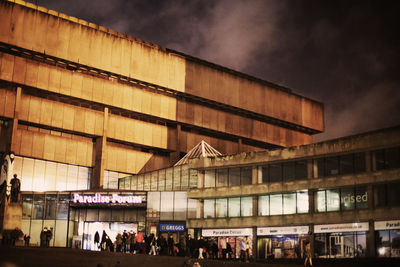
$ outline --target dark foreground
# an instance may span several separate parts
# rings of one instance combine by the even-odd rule
[[[97,267],[99,263],[104,267],[157,267],[161,266],[176,267],[182,267],[184,263],[188,258],[161,256],[135,255],[118,253],[88,251],[76,249],[62,248],[14,247],[0,246],[0,267],[58,267]],[[384,267],[395,266],[400,266],[400,259],[362,259],[356,260],[352,259],[350,260],[332,260],[328,261],[318,260],[314,261],[314,266],[380,266]],[[232,266],[237,267],[243,266],[260,267],[264,267],[303,266],[301,261],[292,262],[273,262],[269,263],[263,262],[257,262],[245,263],[233,261],[209,260],[199,260],[202,267]]]

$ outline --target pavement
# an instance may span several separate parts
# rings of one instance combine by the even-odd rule
[[[15,247],[0,246],[0,267],[84,267],[157,267],[161,266],[174,267],[183,267],[186,260],[191,260],[191,265],[198,260],[181,257],[139,255],[110,252],[90,251],[78,249],[64,248]],[[400,257],[393,259],[365,259],[327,260],[314,260],[314,266],[347,266],[351,267],[360,266],[400,266]],[[247,263],[236,261],[229,261],[204,259],[199,261],[201,267],[233,266],[238,267],[246,266],[251,267],[281,267],[288,266],[293,267],[300,266],[304,266],[301,260],[293,261],[258,262],[253,262]]]

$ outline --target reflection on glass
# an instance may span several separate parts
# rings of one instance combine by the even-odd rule
[[[326,195],[327,211],[336,211],[340,210],[340,197],[339,190],[337,189],[329,189],[331,190],[326,190]]]
[[[296,193],[292,193],[288,194],[283,194],[283,214],[295,214],[296,212]]]
[[[315,210],[318,212],[326,212],[326,194],[325,190],[323,190],[315,192],[314,198],[315,204],[314,202]]]
[[[243,217],[248,216],[252,216],[253,206],[253,197],[241,197],[241,216]]]
[[[161,197],[160,216],[160,220],[173,220],[173,216],[174,198],[174,192],[161,192]]]
[[[23,194],[21,195],[22,205],[22,218],[24,219],[28,219],[32,217],[32,211],[33,199],[33,195],[31,194]]]
[[[44,215],[44,194],[36,194],[34,195],[33,196],[33,204],[32,219],[43,219]]]
[[[174,206],[174,219],[175,221],[179,220],[178,221],[186,220],[187,200],[187,192],[175,192]]]
[[[259,196],[258,199],[258,215],[261,216],[265,216],[269,215],[269,196],[267,195],[263,196]]]
[[[56,219],[56,209],[57,195],[55,194],[48,194],[46,195],[45,214],[45,219]]]
[[[272,194],[274,195],[270,195],[270,215],[281,215],[282,213],[282,195],[280,194]]]
[[[204,202],[204,218],[214,218],[215,216],[215,199],[205,199]]]
[[[313,174],[314,172],[314,178],[320,178],[325,177],[325,162],[324,158],[317,158],[319,159],[314,159],[314,169]]]
[[[355,196],[356,208],[359,209],[364,209],[368,208],[368,196],[367,187],[357,187],[355,190]],[[397,192],[399,192],[398,190]]]
[[[216,199],[216,217],[218,218],[227,217],[227,199],[225,198],[221,198],[223,199]]]
[[[344,210],[353,210],[355,207],[355,203],[354,188],[342,188],[341,191],[341,209]]]
[[[297,192],[297,213],[308,213],[309,211],[309,204],[308,191],[306,190],[301,191]]]
[[[57,210],[57,219],[62,220],[66,220],[68,217],[68,209],[70,197],[70,194],[60,194],[58,195]]]
[[[188,199],[188,213],[187,217],[190,219],[200,218],[200,201],[197,199]]]
[[[240,197],[236,197],[234,198],[229,198],[228,201],[229,202],[228,207],[229,208],[228,212],[229,217],[239,217],[240,215]]]

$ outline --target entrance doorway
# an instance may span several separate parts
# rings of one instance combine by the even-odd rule
[[[101,243],[101,239],[103,231],[104,230],[113,243],[115,240],[115,238],[119,231],[122,234],[125,229],[128,232],[132,231],[137,234],[138,224],[134,223],[110,222],[84,222],[83,229],[83,249],[90,250],[101,250],[94,242],[94,238],[96,231],[99,233],[100,241]]]

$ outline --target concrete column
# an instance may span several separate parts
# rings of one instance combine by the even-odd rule
[[[317,167],[314,167],[313,161],[314,160],[311,159],[307,160],[307,177],[308,179],[312,179],[313,177],[313,173],[316,168]]]
[[[176,133],[176,140],[175,138],[176,149],[175,151],[170,153],[169,160],[170,160],[170,164],[173,165],[177,162],[179,161],[180,157],[180,153],[182,152],[181,145],[181,140],[182,136],[181,131],[181,125],[179,124],[177,124]]]
[[[253,207],[252,212],[252,216],[258,216],[258,196],[253,196],[253,202],[252,200]]]
[[[107,149],[107,139],[108,117],[108,109],[107,106],[104,110],[103,134],[103,135],[96,138],[94,150],[95,150],[95,161],[93,171],[93,175],[91,180],[91,184],[90,188],[92,189],[96,189],[103,188],[104,178],[104,172],[106,159],[107,155],[106,151]]]
[[[369,220],[369,232],[367,232],[367,257],[375,257],[376,252],[375,233],[374,222],[373,220]]]
[[[368,185],[367,187],[368,201],[367,200],[368,204],[368,209],[372,210],[374,207],[374,194],[373,187],[372,185]]]
[[[309,214],[313,214],[314,212],[314,192],[316,191],[312,190],[308,190],[309,206]]]
[[[309,237],[311,252],[312,257],[313,257],[315,249],[313,248],[315,248],[315,244],[314,240],[315,242],[314,228],[314,224],[309,224]]]
[[[14,116],[12,122],[12,127],[9,127],[9,131],[11,131],[9,134],[10,138],[10,142],[7,146],[7,150],[8,149],[11,151],[16,151],[16,146],[18,145],[20,145],[15,143],[18,126],[19,112],[20,112],[21,98],[22,89],[21,87],[17,87],[16,94],[14,112]]]
[[[200,215],[200,219],[204,219],[204,200],[202,199],[199,200]]]
[[[258,184],[258,170],[257,166],[253,166],[252,169],[252,184]]]
[[[253,230],[252,243],[252,253],[253,259],[258,259],[258,255],[257,240],[257,228],[255,225],[252,230]]]

